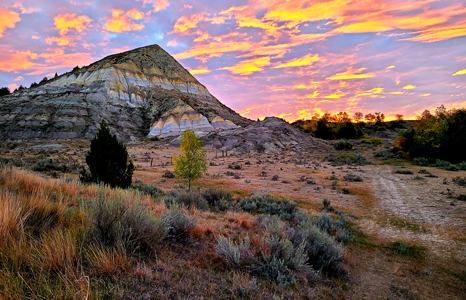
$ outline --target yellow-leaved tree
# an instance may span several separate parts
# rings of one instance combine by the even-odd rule
[[[205,150],[201,148],[203,144],[193,130],[189,129],[186,129],[181,136],[180,149],[184,153],[178,156],[174,153],[173,157],[175,174],[177,178],[182,178],[187,180],[189,189],[190,191],[191,182],[199,178],[207,171],[206,152]]]

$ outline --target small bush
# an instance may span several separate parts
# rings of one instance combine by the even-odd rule
[[[403,242],[394,242],[387,247],[391,250],[392,250],[394,254],[397,254],[402,255],[421,260],[425,258],[425,249],[422,247],[417,246],[408,244]]]
[[[359,140],[360,143],[367,144],[382,144],[382,139],[377,137],[364,137]]]
[[[252,213],[265,214],[273,215],[277,215],[286,220],[291,220],[295,216],[297,209],[297,201],[281,197],[276,197],[269,194],[257,194],[251,197],[242,199],[239,204],[241,208],[245,211]]]
[[[176,177],[174,173],[175,172],[169,171],[171,170],[166,170],[164,174],[161,176],[164,178],[171,179]]]
[[[374,157],[384,160],[393,159],[398,159],[402,157],[398,155],[389,150],[383,150],[381,151],[375,152]]]
[[[466,163],[464,160],[463,162],[456,164],[457,168],[460,170],[466,170]]]
[[[334,148],[337,150],[350,150],[354,147],[353,146],[349,141],[343,139],[338,142],[339,143],[334,144]]]
[[[135,251],[150,251],[165,237],[167,230],[166,221],[155,217],[149,213],[145,207],[136,202],[131,205],[120,198],[107,198],[103,195],[99,195],[96,200],[93,201],[91,209],[89,239],[100,242],[105,245],[115,247],[122,245],[125,249],[131,253]]]
[[[177,205],[172,205],[166,212],[164,219],[168,227],[167,237],[174,239],[175,241],[182,242],[186,240],[188,236],[190,231],[193,230],[197,221],[196,219],[192,219],[183,214],[179,206]]]
[[[397,169],[396,168],[395,173],[400,174],[404,174],[408,175],[409,174],[413,174],[413,171],[408,169]]]
[[[454,178],[453,177],[452,181],[457,184],[461,186],[466,186],[466,177],[462,178],[458,176]]]
[[[462,201],[466,201],[466,194],[458,194],[457,199]]]
[[[67,168],[66,167],[66,166],[60,164],[57,160],[51,159],[45,159],[37,162],[32,166],[32,170],[40,172],[50,171],[54,171],[65,172]]]
[[[210,206],[207,201],[198,190],[190,190],[192,191],[187,190],[181,191],[172,190],[166,198],[164,199],[167,206],[177,205],[181,205],[187,207],[187,208],[194,207],[201,209],[206,209]]]
[[[353,174],[349,174],[343,177],[346,181],[355,182],[361,182],[364,180],[361,177]]]
[[[219,205],[222,201],[232,202],[233,198],[233,194],[228,191],[222,189],[216,188],[208,188],[202,191],[202,195],[206,200],[211,207]]]
[[[163,195],[164,193],[164,191],[153,184],[149,184],[137,183],[139,184],[134,184],[130,187],[132,187],[132,189],[137,190],[142,193],[146,195],[149,195],[153,197],[157,197]]]

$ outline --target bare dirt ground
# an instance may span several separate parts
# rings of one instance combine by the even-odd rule
[[[279,154],[226,154],[217,150],[207,149],[208,172],[194,184],[199,187],[215,186],[229,190],[240,196],[256,192],[285,196],[299,201],[299,207],[312,214],[320,213],[323,198],[329,199],[334,207],[354,216],[351,220],[365,236],[370,237],[371,246],[367,248],[351,247],[346,259],[350,267],[352,287],[347,298],[363,299],[458,299],[458,290],[450,286],[465,286],[466,270],[466,201],[456,200],[457,194],[466,194],[466,188],[454,183],[452,179],[456,177],[466,178],[466,171],[448,171],[438,168],[413,166],[407,160],[395,160],[383,161],[373,158],[374,147],[356,149],[367,157],[372,164],[362,165],[336,165],[324,159],[326,155],[337,152],[331,147],[324,151],[316,149],[301,153],[289,151]],[[167,191],[183,183],[175,179],[167,179],[162,176],[168,170],[173,171],[172,159],[173,153],[180,153],[178,148],[159,141],[129,146],[129,153],[137,168],[132,179],[152,183]],[[400,241],[426,248],[426,262],[421,263],[380,250],[379,245]],[[73,157],[82,162],[87,143],[64,143],[71,147],[51,153],[40,151],[40,159],[54,157]],[[3,152],[2,157],[22,157],[26,162],[28,157],[37,156],[37,152],[12,150]],[[350,174],[361,177],[363,182],[355,182],[344,179]],[[411,169],[414,174],[399,174],[394,172],[399,169]],[[438,177],[427,177],[418,172],[423,169]]]

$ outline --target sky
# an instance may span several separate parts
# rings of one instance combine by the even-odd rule
[[[433,110],[443,104],[448,109],[466,107],[466,2],[462,0],[250,0],[219,1],[215,0],[110,0],[106,1],[72,0],[1,0],[0,5],[0,87],[7,86],[12,90],[20,85],[27,87],[33,82],[39,82],[43,77],[66,72],[77,66],[87,65],[108,55],[156,43],[173,56],[222,102],[250,120],[275,115],[290,121],[310,118],[316,114],[346,112],[352,115],[356,112],[368,113],[383,112],[389,120],[400,114],[412,119],[426,109]]]

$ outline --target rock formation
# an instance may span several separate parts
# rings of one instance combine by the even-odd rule
[[[218,101],[214,96],[171,56],[156,44],[109,56],[90,65],[80,68],[76,67],[72,71],[52,79],[34,88],[21,90],[0,99],[0,139],[8,140],[92,138],[98,129],[101,119],[105,119],[111,129],[119,138],[127,141],[150,136],[165,137],[179,135],[185,128],[191,128],[202,134],[216,130],[236,128],[249,125],[251,121],[242,117]]]

